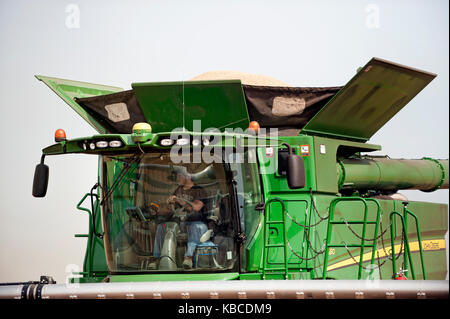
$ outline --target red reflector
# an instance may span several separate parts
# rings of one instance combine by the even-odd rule
[[[396,277],[395,276],[395,280],[407,280],[407,278],[403,275],[401,274]]]

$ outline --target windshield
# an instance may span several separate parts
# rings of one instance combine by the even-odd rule
[[[111,272],[131,272],[216,271],[233,269],[237,262],[235,238],[238,220],[232,214],[231,198],[233,197],[226,180],[225,164],[220,161],[209,163],[186,163],[172,164],[169,153],[147,153],[138,155],[102,156],[102,211],[105,245],[108,267]]]

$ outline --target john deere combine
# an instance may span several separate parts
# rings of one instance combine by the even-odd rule
[[[34,197],[45,197],[49,168],[43,163],[46,156],[80,153],[99,157],[98,181],[82,198],[76,207],[89,215],[89,232],[75,237],[88,237],[82,277],[74,280],[72,285],[32,282],[0,287],[0,297],[35,299],[48,298],[423,298],[448,297],[445,235],[448,228],[448,206],[443,204],[409,201],[397,191],[411,188],[428,192],[449,187],[448,160],[426,158],[409,160],[369,155],[382,147],[367,143],[374,134],[435,78],[434,74],[373,58],[344,87],[303,88],[246,85],[237,80],[197,81],[154,83],[133,83],[131,90],[41,76],[37,76],[98,131],[98,135],[67,140],[63,130],[58,130],[55,136],[56,144],[44,148],[40,164],[36,168],[33,190]]]

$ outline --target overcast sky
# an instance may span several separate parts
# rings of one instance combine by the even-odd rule
[[[53,275],[60,284],[77,264],[81,270],[87,239],[73,237],[74,233],[87,233],[88,219],[86,214],[75,209],[77,203],[97,180],[97,157],[88,155],[49,157],[45,161],[50,167],[50,179],[47,197],[41,200],[31,196],[34,169],[41,156],[41,149],[53,143],[54,130],[64,128],[69,138],[93,135],[95,131],[41,82],[33,77],[37,74],[130,88],[132,82],[176,81],[188,79],[206,71],[229,70],[268,75],[296,86],[329,86],[344,85],[371,57],[378,57],[438,74],[437,78],[375,135],[369,142],[382,145],[382,153],[394,158],[449,158],[449,5],[447,0],[421,1],[131,1],[15,1],[1,0],[0,5],[0,92],[0,129],[2,145],[0,189],[0,282],[36,280],[43,274]],[[448,189],[429,194],[416,191],[402,192],[411,199],[448,203]]]

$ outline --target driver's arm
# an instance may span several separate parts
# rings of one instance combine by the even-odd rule
[[[167,204],[174,204],[176,203],[180,205],[180,206],[184,206],[186,203],[186,202],[178,198],[177,197],[176,195],[173,195],[169,196],[167,200]]]
[[[198,200],[194,200],[192,203],[192,209],[190,205],[186,205],[186,209],[188,213],[187,216],[187,221],[199,221],[203,220],[203,212],[201,212],[202,208],[203,208],[204,204],[202,201]]]
[[[204,204],[202,201],[198,200],[194,200],[192,203],[192,207],[194,211],[198,212],[199,211],[203,208]],[[186,202],[175,197],[177,196],[173,195],[172,195],[167,199],[167,203],[174,202],[178,203],[181,207],[182,206],[186,205]],[[188,211],[190,209],[190,205],[188,205],[186,207]]]
[[[204,204],[202,201],[198,200],[194,200],[192,203],[192,208],[193,206],[194,211],[198,212],[199,211],[203,208]]]

